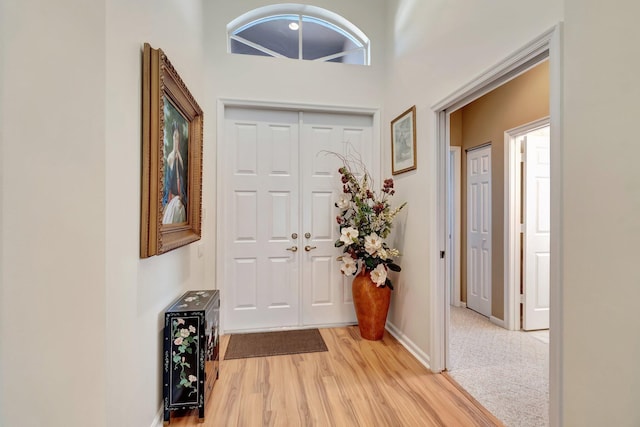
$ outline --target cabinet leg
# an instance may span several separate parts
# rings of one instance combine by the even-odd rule
[[[198,414],[199,418],[198,422],[200,423],[204,423],[205,413],[205,409],[204,405],[200,405],[198,409]]]
[[[170,423],[170,411],[166,410],[164,412],[164,419],[163,424],[164,426],[168,426]]]

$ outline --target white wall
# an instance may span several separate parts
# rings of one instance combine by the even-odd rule
[[[372,41],[372,67],[261,57],[246,55],[234,55],[227,53],[226,25],[235,18],[251,10],[275,3],[263,0],[245,0],[241,2],[231,2],[223,0],[206,1],[205,46],[206,44],[208,94],[215,99],[222,97],[262,100],[314,103],[352,106],[381,107],[383,90],[382,85],[385,73],[384,51],[385,43],[385,0],[359,0],[355,1],[325,0],[314,1],[313,5],[338,13],[360,28]]]
[[[640,35],[637,18],[640,14],[640,3],[633,1],[617,0],[604,3],[597,0],[565,0],[565,36],[563,182],[564,213],[562,219],[563,259],[563,375],[562,409],[565,426],[640,426],[640,323],[637,306],[640,299],[640,271],[637,266],[640,255],[640,170],[636,161],[640,156],[640,145],[635,134],[640,113],[638,77],[640,73],[640,58],[637,54]]]
[[[141,134],[141,46],[146,41],[164,50],[204,109],[214,113],[204,100],[202,2],[170,0],[137,2],[119,1],[34,1],[2,2],[0,29],[2,72],[0,79],[0,123],[13,125],[0,127],[2,245],[0,251],[1,276],[0,426],[149,426],[161,403],[161,314],[166,305],[187,289],[216,286],[205,280],[205,258],[198,258],[196,244],[147,260],[139,260]],[[204,243],[208,231],[214,228],[203,221]],[[205,253],[213,263],[213,253]]]
[[[26,0],[0,3],[0,38],[3,42],[0,87],[2,162],[0,169],[2,184],[2,223],[0,327],[0,393],[1,399],[0,426],[66,426],[105,425],[105,218],[105,40],[104,1],[68,0]]]
[[[220,98],[353,107],[382,108],[384,90],[383,85],[386,68],[385,58],[386,28],[386,9],[384,0],[359,0],[355,1],[327,0],[314,1],[312,5],[330,10],[346,18],[363,31],[371,40],[372,66],[365,66],[317,62],[233,54],[227,53],[226,25],[245,12],[274,3],[266,0],[244,0],[240,3],[223,0],[205,1],[205,24],[206,92],[208,101],[215,102]],[[210,220],[214,223],[216,210],[214,190],[217,184],[216,140],[205,146],[205,188],[210,192],[206,207]],[[217,119],[211,107],[209,115],[205,119],[205,134],[217,132]],[[216,274],[214,262],[207,262],[206,280],[213,280]],[[216,242],[214,237],[209,242]],[[381,131],[386,132],[386,126]]]
[[[205,135],[208,141],[212,140],[213,129],[208,122],[216,113],[205,97],[202,42],[202,1],[166,0],[108,0],[106,11],[106,243],[106,311],[107,426],[149,426],[161,403],[161,365],[163,310],[175,298],[188,289],[216,287],[214,280],[205,280],[205,264],[214,262],[212,251],[206,250],[202,259],[197,256],[198,246],[211,247],[211,233],[215,225],[205,217],[203,221],[203,237],[201,241],[159,256],[139,259],[140,219],[141,130],[141,49],[144,41],[164,51],[204,111]],[[205,182],[205,197],[211,197],[210,185]],[[206,149],[204,159],[215,154]]]
[[[413,0],[390,0],[389,5],[389,45],[387,60],[389,64],[384,123],[388,122],[414,104],[417,108],[417,170],[396,177],[397,200],[409,200],[404,223],[398,224],[398,229],[404,229],[402,269],[392,300],[389,320],[399,329],[424,353],[430,355],[430,289],[438,258],[431,245],[436,238],[436,147],[434,113],[431,106],[472,80],[481,73],[562,20],[562,2],[558,0],[545,0],[534,2],[499,0],[490,2],[458,1],[425,2]],[[382,143],[386,149],[383,164],[386,175],[390,173],[390,146],[387,133],[383,133],[387,140]]]

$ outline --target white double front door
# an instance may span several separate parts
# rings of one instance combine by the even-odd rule
[[[220,152],[223,157],[223,189],[221,214],[223,250],[219,255],[222,279],[225,331],[270,329],[308,325],[330,325],[356,322],[351,295],[351,279],[340,274],[340,264],[336,259],[342,252],[333,246],[338,236],[336,200],[342,188],[338,171],[341,161],[327,151],[345,154],[358,152],[366,165],[372,162],[372,115],[322,113],[250,108],[226,107],[224,138]]]

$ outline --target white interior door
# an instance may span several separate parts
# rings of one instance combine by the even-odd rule
[[[467,152],[467,306],[485,316],[490,317],[491,313],[491,181],[491,145],[482,148],[474,149]]]
[[[524,261],[523,265],[524,293],[523,329],[527,330],[544,329],[549,329],[550,286],[549,282],[550,278],[550,128],[548,126],[529,133],[523,137],[523,143],[525,156],[524,167],[525,182],[524,187],[524,222],[525,226],[524,241]]]
[[[339,210],[334,206],[342,188],[338,169],[342,164],[336,156],[326,154],[326,150],[345,155],[358,152],[365,164],[371,165],[372,127],[372,116],[320,113],[303,113],[301,140],[302,210],[302,263],[303,277],[302,284],[303,324],[308,325],[318,325],[336,323],[352,323],[356,321],[351,292],[352,277],[343,276],[340,271],[340,264],[336,259],[343,251],[339,248],[335,248],[334,243],[339,238],[336,220]]]
[[[361,154],[366,164],[371,164],[372,150],[372,117],[367,115],[318,113],[241,108],[225,108],[225,126],[224,203],[221,219],[226,224],[223,231],[224,249],[221,254],[225,294],[225,330],[258,330],[307,325],[324,325],[354,323],[356,319],[351,296],[351,279],[341,275],[337,258],[342,251],[333,244],[338,238],[336,199],[342,189],[338,172],[341,162],[335,156],[327,155],[326,150],[346,155],[352,149]]]

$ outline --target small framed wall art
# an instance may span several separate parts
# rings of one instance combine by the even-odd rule
[[[140,257],[144,258],[163,253],[201,239],[203,122],[203,112],[169,60],[161,49],[154,49],[146,42],[143,49],[142,102],[142,170],[141,233]]]
[[[391,143],[392,165],[392,174],[395,175],[412,170],[417,169],[416,144],[416,107],[414,105],[391,122]]]

